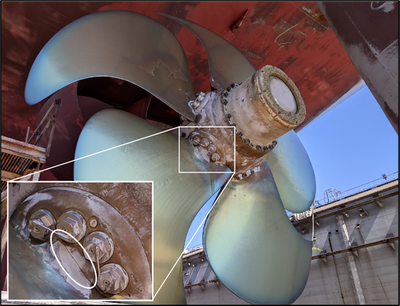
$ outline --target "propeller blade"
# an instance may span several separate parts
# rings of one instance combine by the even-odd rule
[[[224,89],[233,83],[240,83],[253,75],[256,71],[252,64],[250,62],[242,53],[226,40],[217,34],[195,23],[173,16],[161,14],[181,24],[187,28],[199,38],[207,52],[209,63],[209,70],[211,86],[217,89]]]
[[[156,21],[148,17],[137,13],[125,11],[104,11],[85,16],[71,23],[55,34],[39,53],[32,66],[28,76],[25,91],[25,98],[28,104],[32,105],[37,103],[63,87],[73,82],[92,77],[113,77],[122,79],[140,86],[184,116],[192,120],[195,116],[187,103],[195,98],[186,57],[180,44],[173,34],[165,27]]]
[[[311,259],[312,243],[302,238],[295,229],[289,220],[286,214],[270,170],[267,163],[263,162],[261,166],[261,171],[253,174],[248,179],[237,182],[231,181],[208,217],[204,228],[203,237],[204,248],[209,262],[216,275],[232,292],[248,302],[254,304],[289,304],[295,301],[302,292],[307,282]]]
[[[310,208],[314,200],[316,191],[316,183],[314,171],[311,162],[305,149],[296,133],[293,130],[278,138],[276,147],[268,154],[266,158],[270,167],[285,209],[295,213],[300,213],[305,211]]]
[[[180,139],[180,150],[178,155],[178,137],[170,132],[165,132],[109,151],[76,161],[74,167],[74,179],[81,181],[154,181],[154,294],[158,291],[162,283],[182,253],[187,232],[192,221],[196,214],[203,205],[224,183],[229,178],[230,174],[220,174],[198,173],[204,172],[217,171],[217,165],[213,165],[204,161],[187,139]],[[159,133],[161,130],[142,119],[126,112],[114,109],[108,109],[96,113],[87,123],[83,129],[78,141],[75,157],[78,158],[134,140]],[[173,303],[177,297],[183,295],[179,293],[182,281],[181,266],[178,263],[154,300],[159,303]],[[178,173],[178,156],[180,157],[180,167],[186,171],[192,171],[197,173]],[[219,166],[218,171],[230,171],[227,167]]]

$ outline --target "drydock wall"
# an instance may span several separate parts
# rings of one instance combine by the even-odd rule
[[[314,232],[315,240],[309,278],[303,293],[293,304],[398,304],[398,180],[383,185],[357,194],[315,209],[315,220]],[[187,304],[248,304],[228,290],[218,279],[211,269],[204,255],[203,248],[194,252],[184,255],[183,274]],[[311,216],[300,217],[292,222],[296,228],[304,238],[311,240],[312,236]]]

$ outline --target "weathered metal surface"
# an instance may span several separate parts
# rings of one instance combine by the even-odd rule
[[[365,300],[362,288],[361,286],[359,274],[356,266],[355,259],[355,255],[350,252],[346,254],[346,259],[348,266],[351,278],[353,282],[352,284],[354,287],[356,293],[355,295],[357,299],[357,304],[361,305],[365,305]],[[339,235],[342,240],[342,244],[346,247],[351,247],[351,241],[349,240],[349,236],[346,223],[344,220],[344,215],[338,215],[336,216],[338,231],[339,229]]]
[[[399,10],[397,1],[378,2],[320,2],[319,6],[347,53],[388,118],[397,133],[398,131],[398,38]]]
[[[295,83],[301,92],[307,108],[307,116],[300,128],[306,124],[356,84],[360,77],[329,25],[317,17],[320,11],[316,3],[312,2],[151,2],[46,2],[2,2],[2,115],[2,134],[20,140],[25,139],[27,127],[35,124],[41,105],[27,106],[23,94],[29,70],[36,56],[51,37],[68,24],[79,18],[95,12],[110,10],[128,10],[146,15],[162,23],[176,35],[185,50],[195,91],[209,91],[209,81],[207,55],[198,39],[185,28],[173,21],[156,13],[159,12],[190,20],[211,30],[228,41],[247,57],[254,67],[258,69],[268,64],[282,69]],[[104,92],[107,87],[112,93],[94,97],[99,100],[109,102],[111,96],[115,105],[126,108],[135,101],[119,94],[118,89],[128,90],[133,97],[142,98],[133,90],[127,89],[122,80],[112,86],[106,86],[102,80],[91,79],[91,92]],[[247,10],[248,11],[240,26],[232,32],[229,27]],[[170,109],[165,109],[165,115],[176,113]],[[91,95],[86,90],[84,95]]]
[[[197,116],[195,122],[186,120],[182,121],[181,135],[187,137],[188,134],[192,143],[199,148],[205,159],[213,161],[213,154],[218,154],[216,163],[225,164],[232,170],[237,172],[236,178],[241,179],[258,171],[258,167],[265,157],[280,141],[280,137],[301,123],[306,113],[304,103],[298,90],[291,80],[278,67],[266,66],[255,73],[241,84],[233,83],[224,90],[218,90],[207,93],[200,93],[196,100],[190,104]],[[314,185],[310,190],[298,190],[293,192],[307,192],[311,194],[315,193],[315,180],[311,164],[305,151],[298,139],[294,139],[295,135],[290,134],[279,152],[275,154],[274,162],[280,160],[281,164],[301,164],[311,176],[307,178],[306,182]],[[289,85],[284,89],[289,93],[293,93],[295,111],[285,111],[272,93],[270,76],[274,77]],[[283,184],[290,179],[288,169],[279,169],[274,166],[274,171],[287,172]],[[303,180],[298,175],[295,180]],[[312,201],[312,198],[308,203],[308,208]],[[235,135],[233,127],[237,128]],[[303,204],[296,209],[302,209]],[[208,128],[212,126],[217,128]]]
[[[38,244],[29,237],[28,224],[29,216],[39,209],[46,209],[52,212],[58,221],[67,211],[79,212],[88,223],[87,234],[100,231],[108,234],[113,240],[116,246],[116,250],[104,264],[113,263],[122,265],[129,273],[129,283],[126,288],[114,297],[125,299],[151,299],[152,295],[151,264],[152,253],[151,238],[152,222],[151,215],[151,198],[152,194],[151,183],[39,183],[33,187],[35,191],[23,201],[26,183],[14,183],[9,191],[12,193],[11,202],[16,208],[10,221],[10,264],[9,293],[11,299],[58,299],[60,296],[65,299],[108,298],[93,290],[83,289],[74,284],[60,269],[50,251],[49,241]],[[65,242],[57,238],[54,244],[56,254],[70,275],[83,285],[94,277],[90,262],[85,258],[82,249],[75,243]],[[111,202],[107,202],[99,196],[108,198]],[[96,219],[96,223],[89,222]],[[120,213],[125,210],[124,216]]]
[[[101,181],[118,180],[150,180],[154,182],[154,284],[155,302],[184,303],[183,286],[181,279],[181,265],[179,261],[188,229],[195,215],[202,206],[222,185],[228,178],[230,174],[196,173],[198,172],[213,172],[213,165],[205,161],[201,157],[189,143],[188,139],[180,139],[180,160],[178,160],[178,136],[167,132],[157,135],[161,130],[140,118],[123,111],[113,110],[103,110],[92,117],[85,126],[78,141],[76,153],[76,158],[124,144],[124,146],[83,159],[75,162],[74,175],[76,180],[97,180]],[[178,173],[178,161],[181,168],[193,173]],[[125,144],[131,141],[140,139],[147,136],[152,136],[134,143]],[[225,166],[222,170],[230,172]]]
[[[261,171],[253,174],[250,178],[239,182],[231,182],[226,189],[206,220],[203,236],[204,248],[209,262],[213,270],[224,285],[237,295],[247,301],[254,304],[289,304],[296,300],[303,290],[308,278],[312,243],[302,238],[293,227],[285,213],[280,197],[267,163],[265,161],[261,166]]]
[[[106,11],[86,16],[69,24],[60,31],[45,45],[36,58],[29,73],[25,90],[25,98],[28,104],[34,105],[65,86],[82,79],[100,76],[107,76],[122,79],[142,87],[187,118],[194,119],[194,116],[187,104],[190,99],[195,99],[186,58],[181,46],[173,34],[161,24],[146,16],[128,11]]]
[[[343,215],[343,220],[346,225],[351,246],[347,252],[343,252],[343,244],[340,234],[340,229],[335,221],[336,216],[344,213],[337,210],[336,215],[332,215],[319,221],[320,226],[315,227],[316,245],[312,256],[320,255],[321,250],[326,250],[327,255],[331,251],[326,237],[330,234],[332,245],[332,253],[335,257],[339,275],[337,279],[335,273],[333,259],[330,255],[326,257],[326,264],[323,260],[317,259],[312,261],[308,283],[302,295],[295,304],[308,304],[314,302],[321,304],[359,304],[352,277],[348,264],[348,255],[357,250],[358,257],[354,255],[354,260],[366,304],[398,304],[398,240],[393,242],[397,250],[392,249],[389,244],[391,240],[387,239],[388,234],[393,234],[393,238],[398,235],[398,191],[394,195],[390,187],[386,186],[386,190],[381,189],[381,193],[392,194],[382,200],[383,207],[379,207],[374,201],[370,201],[374,197],[369,191],[359,192],[358,196],[364,204],[363,209],[369,212],[369,216],[361,215],[357,209],[348,211],[348,217]],[[306,224],[304,237],[311,237],[311,224]],[[338,210],[346,201],[337,201],[331,204],[336,205]],[[342,297],[338,286],[339,281],[342,288]],[[300,231],[301,224],[295,227]],[[350,207],[352,199],[348,198]]]
[[[359,208],[365,205],[386,199],[392,197],[398,193],[398,180],[391,182],[386,184],[366,191],[332,203],[319,207],[314,210],[314,220],[318,220],[333,216],[339,213],[347,212],[354,209]],[[303,216],[293,223],[297,226],[303,225],[309,223],[310,221],[307,217]]]

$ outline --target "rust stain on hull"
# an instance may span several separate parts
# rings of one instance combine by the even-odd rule
[[[100,11],[109,10],[128,10],[147,15],[163,24],[174,33],[184,48],[187,57],[195,92],[210,90],[207,55],[202,45],[192,33],[178,24],[158,14],[160,12],[189,20],[204,26],[220,35],[230,42],[249,58],[257,70],[267,64],[280,67],[290,77],[294,80],[300,91],[306,104],[307,116],[302,126],[315,117],[343,95],[360,80],[359,74],[330,27],[316,16],[321,12],[316,3],[311,2],[123,2],[3,2],[2,7],[2,134],[23,141],[28,126],[33,127],[43,102],[34,106],[29,106],[25,103],[24,94],[25,83],[30,67],[39,51],[54,34],[67,24],[83,16]],[[111,95],[122,109],[131,107],[133,101],[122,95]],[[230,28],[247,9],[247,13],[240,26],[232,32]],[[144,97],[138,93],[137,101]],[[97,99],[102,100],[102,96],[96,96]],[[111,99],[109,94],[105,99]]]

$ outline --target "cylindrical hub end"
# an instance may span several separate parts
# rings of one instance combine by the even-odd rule
[[[227,111],[231,116],[230,121],[235,123],[238,131],[241,138],[247,141],[251,147],[263,147],[268,145],[274,140],[293,129],[304,121],[306,113],[305,105],[299,91],[293,81],[279,68],[267,65],[260,69],[251,77],[245,81],[238,87],[234,88],[228,96]]]

